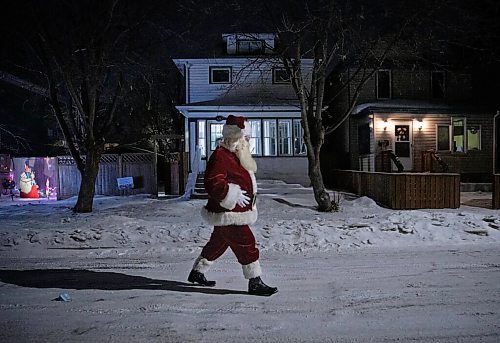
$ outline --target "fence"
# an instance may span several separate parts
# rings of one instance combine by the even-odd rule
[[[150,194],[155,194],[156,188],[156,173],[153,154],[134,153],[120,155],[114,154],[106,154],[101,157],[95,188],[95,195],[127,195],[143,193]],[[62,199],[78,195],[81,180],[81,176],[72,157],[68,156],[59,156],[57,159],[57,187],[58,199]],[[121,177],[133,177],[134,185],[134,189],[121,190],[117,187],[117,179]]]
[[[334,187],[354,193],[360,196],[367,196],[381,204],[393,209],[447,208],[458,208],[460,205],[460,174],[416,173],[393,173],[367,172],[347,170],[335,170],[333,177]]]
[[[493,185],[492,204],[492,208],[495,209],[500,209],[500,174],[494,174],[493,177]]]

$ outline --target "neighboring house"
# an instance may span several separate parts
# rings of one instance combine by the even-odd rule
[[[491,182],[493,163],[493,123],[494,111],[484,110],[470,105],[471,99],[472,80],[470,75],[453,71],[391,68],[379,70],[365,86],[349,119],[344,126],[335,133],[337,141],[345,141],[344,148],[337,151],[330,146],[324,155],[328,156],[326,170],[340,167],[329,161],[344,157],[344,165],[340,166],[347,169],[373,171],[397,171],[396,164],[390,160],[390,151],[396,155],[404,167],[404,171],[423,172],[439,172],[444,171],[460,173],[462,182]],[[341,111],[346,109],[348,97],[354,94],[355,83],[346,89],[344,100],[335,104],[336,110]]]
[[[222,128],[226,118],[230,114],[246,116],[251,126],[252,134],[250,142],[252,152],[258,164],[257,177],[262,178],[280,179],[289,182],[307,183],[307,161],[302,129],[300,121],[301,114],[297,99],[286,72],[273,51],[275,40],[275,34],[223,34],[222,38],[226,44],[224,53],[220,57],[188,59],[173,59],[185,80],[185,104],[176,107],[185,117],[186,152],[190,153],[191,168],[194,163],[196,148],[201,150],[200,172],[204,171],[207,159],[215,149],[221,136]],[[312,67],[312,61],[305,60],[302,67],[306,79]]]

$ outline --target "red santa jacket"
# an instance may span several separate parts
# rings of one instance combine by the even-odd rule
[[[217,226],[240,225],[249,225],[255,223],[258,215],[254,200],[257,190],[256,180],[253,172],[248,171],[242,167],[236,154],[224,147],[220,146],[214,151],[209,160],[206,167],[204,179],[205,187],[209,197],[207,204],[202,210],[202,215],[205,220],[212,225]],[[250,203],[244,207],[240,207],[236,202],[241,191],[246,191],[246,195],[250,197]]]

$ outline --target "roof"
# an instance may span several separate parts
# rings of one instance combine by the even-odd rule
[[[488,112],[483,109],[466,104],[452,104],[436,101],[415,100],[395,99],[391,99],[389,100],[384,100],[360,104],[355,107],[352,113],[353,115],[377,112],[389,112],[387,111],[406,113],[426,113],[433,112],[446,113],[469,112]]]

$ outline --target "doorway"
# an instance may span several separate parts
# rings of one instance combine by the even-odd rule
[[[395,122],[394,125],[393,148],[394,153],[399,159],[404,167],[404,171],[409,171],[413,170],[413,149],[412,138],[412,124],[411,120],[406,122]],[[392,167],[393,171],[397,171],[397,167],[393,163]]]

